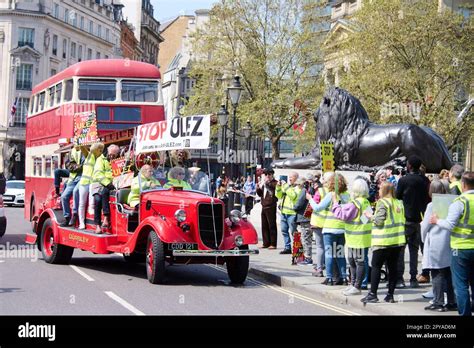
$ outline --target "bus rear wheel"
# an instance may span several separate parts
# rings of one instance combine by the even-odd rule
[[[156,233],[153,229],[148,236],[146,251],[146,265],[147,277],[150,283],[155,284],[163,284],[165,277],[165,256],[164,243],[160,239]]]
[[[52,220],[49,218],[44,222],[41,234],[41,249],[44,260],[48,263],[55,264],[69,264],[73,254],[74,248],[67,246],[59,244],[54,235],[53,224]]]

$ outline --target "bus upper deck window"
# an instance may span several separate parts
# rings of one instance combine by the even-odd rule
[[[121,95],[123,101],[142,102],[157,102],[158,98],[158,81],[137,81],[123,80],[122,83]]]
[[[54,86],[48,89],[49,95],[49,107],[53,107],[54,106],[55,98],[55,88]]]
[[[90,80],[80,79],[79,82],[79,100],[98,101],[115,101],[116,97],[116,80]]]
[[[40,112],[44,110],[45,108],[45,100],[46,92],[41,92],[39,95],[39,110]]]
[[[65,102],[71,101],[73,96],[73,80],[67,80],[65,83],[65,94],[64,98]]]
[[[60,104],[61,102],[62,87],[62,83],[60,83],[56,85],[55,97],[56,99],[56,104]]]

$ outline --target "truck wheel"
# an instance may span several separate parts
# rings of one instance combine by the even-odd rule
[[[69,264],[75,248],[59,244],[57,242],[54,238],[53,224],[52,220],[49,218],[44,222],[41,234],[41,248],[43,257],[47,263],[56,264]]]
[[[150,283],[155,284],[160,284],[164,283],[165,273],[165,259],[164,244],[159,238],[155,231],[151,230],[148,236],[146,254],[146,265],[147,277]]]
[[[232,283],[237,284],[243,284],[246,279],[248,273],[249,263],[249,256],[228,256],[230,257],[225,257],[225,259],[228,275]],[[246,250],[249,246],[242,246],[240,249]]]
[[[124,260],[128,263],[142,263],[146,261],[145,254],[141,253],[133,252],[129,254],[123,254]]]

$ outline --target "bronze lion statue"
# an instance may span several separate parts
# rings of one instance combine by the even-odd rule
[[[276,168],[313,169],[320,168],[320,141],[334,141],[335,165],[339,170],[369,170],[405,162],[412,154],[420,157],[428,172],[434,173],[444,169],[451,169],[452,163],[447,148],[442,138],[430,128],[411,124],[400,124],[378,125],[370,122],[366,111],[361,104],[359,100],[343,89],[335,87],[328,90],[324,96],[319,107],[313,115],[317,125],[316,145],[309,156],[276,161],[271,165]]]

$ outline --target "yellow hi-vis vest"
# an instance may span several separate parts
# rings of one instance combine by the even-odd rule
[[[131,191],[128,197],[128,205],[134,208],[134,207],[140,203],[140,192],[142,192],[151,189],[151,185],[154,184],[158,188],[162,186],[159,181],[153,177],[148,179],[140,173],[135,177],[133,178],[131,186]],[[140,180],[138,175],[141,176]]]
[[[281,213],[287,215],[296,215],[296,211],[294,210],[294,206],[296,203],[301,190],[298,186],[291,186],[288,184],[281,186],[276,186],[275,195],[277,198],[282,200],[281,207]]]
[[[81,158],[82,154],[80,150],[79,151],[74,148],[72,148],[70,156],[70,159],[78,164],[82,163],[81,162]],[[77,176],[77,172],[70,172],[69,179],[70,182],[74,181],[74,180]]]
[[[406,243],[405,230],[405,218],[403,202],[393,198],[382,198],[377,204],[377,208],[381,205],[385,206],[387,212],[387,216],[383,226],[379,226],[373,225],[372,234],[372,246],[391,246],[402,245]]]
[[[455,187],[457,187],[460,193],[462,193],[462,191],[461,182],[458,180],[455,181],[449,184],[449,188],[450,190]]]
[[[325,209],[326,215],[323,226],[323,228],[339,229],[344,230],[345,228],[345,222],[342,220],[336,218],[332,212],[332,205],[333,207],[332,201],[326,210]],[[347,195],[347,191],[340,194],[343,195]],[[341,195],[337,195],[337,199],[340,200]]]
[[[321,228],[324,226],[324,222],[326,215],[326,210],[325,210],[317,212],[313,211],[311,217],[310,224],[311,226],[315,226]],[[323,187],[319,187],[318,190],[320,197],[320,201],[322,201],[324,197],[327,193],[327,189]]]
[[[372,224],[370,220],[365,223],[361,222],[361,217],[364,211],[370,206],[370,202],[366,198],[362,197],[358,197],[358,198],[350,202],[357,207],[358,211],[357,215],[354,219],[350,221],[346,221],[345,226],[346,231],[345,234],[346,245],[351,248],[369,248],[371,245],[371,236]]]
[[[464,212],[460,219],[456,225],[453,229],[451,233],[450,244],[452,249],[474,249],[474,196],[473,192],[468,194],[464,193],[453,201],[461,201],[464,206]]]
[[[82,174],[81,179],[79,182],[80,185],[88,185],[92,182],[92,178],[94,167],[96,161],[95,157],[92,152],[89,152],[89,153],[83,164],[83,170]]]
[[[92,178],[92,182],[96,183],[100,183],[101,185],[106,186],[112,183],[113,177],[110,163],[102,153],[96,160],[94,167]]]

